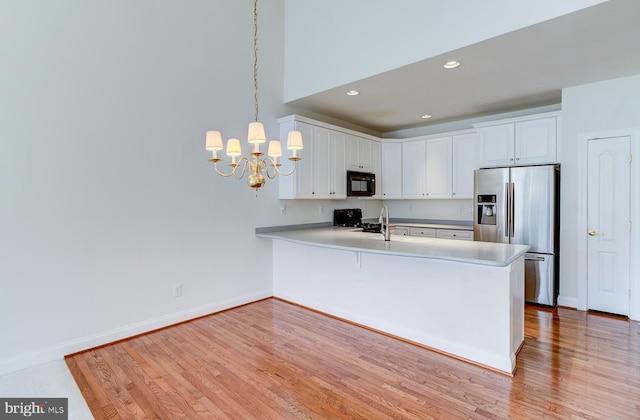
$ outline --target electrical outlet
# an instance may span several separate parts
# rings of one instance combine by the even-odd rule
[[[173,296],[174,298],[181,297],[182,295],[182,284],[177,284],[173,286]]]
[[[284,215],[286,211],[286,204],[285,206],[284,204],[280,206],[280,215]]]
[[[322,214],[323,212],[323,206],[319,206],[319,214]]]

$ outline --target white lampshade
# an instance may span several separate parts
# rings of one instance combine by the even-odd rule
[[[226,153],[229,156],[240,156],[241,154],[241,148],[240,141],[237,139],[228,139]]]
[[[261,122],[250,122],[248,129],[248,142],[252,144],[258,144],[266,142],[266,137],[264,127]]]
[[[208,131],[206,134],[206,150],[212,151],[223,150],[224,148],[221,133],[218,131]]]
[[[273,141],[269,141],[268,152],[268,156],[273,157],[278,157],[282,156],[282,149],[281,144],[279,140],[271,140]]]
[[[291,131],[288,135],[287,148],[290,150],[299,150],[303,149],[303,144],[302,135],[300,131]]]

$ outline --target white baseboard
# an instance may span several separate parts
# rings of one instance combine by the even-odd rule
[[[578,308],[578,302],[577,298],[573,297],[571,297],[559,296],[557,302],[559,306],[567,307],[572,308]]]
[[[212,303],[183,311],[169,314],[145,321],[98,333],[45,347],[28,353],[0,360],[0,376],[63,358],[67,355],[120,340],[199,317],[274,296],[271,290],[261,292]]]

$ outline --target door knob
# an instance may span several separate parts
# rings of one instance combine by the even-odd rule
[[[588,235],[594,237],[592,236],[596,236],[600,234],[602,234],[593,230],[589,230],[591,231],[588,231]]]

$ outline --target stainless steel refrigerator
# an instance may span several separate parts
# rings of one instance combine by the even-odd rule
[[[558,293],[559,209],[559,188],[560,170],[559,165],[521,166],[520,167],[480,169],[475,171],[474,198],[474,240],[479,241],[530,245],[530,249],[525,256],[525,301],[550,306],[556,306]]]

